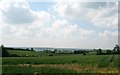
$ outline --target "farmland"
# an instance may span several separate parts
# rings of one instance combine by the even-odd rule
[[[34,57],[5,57],[1,60],[3,60],[2,64],[3,68],[1,69],[3,69],[3,73],[12,73],[10,72],[15,73],[37,73],[35,72],[40,73],[118,73],[118,64],[119,66],[118,60],[118,56],[120,55],[101,55],[89,54],[85,55],[79,54],[69,54],[57,55],[58,54],[51,56]],[[31,52],[30,54],[32,54]]]
[[[70,74],[77,73],[111,73],[115,74],[120,72],[119,71],[120,65],[118,61],[120,60],[119,55],[119,50],[104,50],[100,49],[96,50],[89,51],[91,50],[73,50],[73,51],[68,49],[64,50],[66,49],[59,50],[59,49],[50,50],[36,51],[32,49],[34,48],[28,49],[12,48],[6,47],[2,47],[3,50],[2,51],[3,56],[2,59],[2,73],[4,74],[13,73],[18,74],[16,73],[21,73],[38,74],[43,74],[48,73],[46,74],[53,73],[63,73],[61,74],[68,73],[72,73]]]
[[[11,54],[17,54],[19,56],[24,56],[28,55],[32,57],[35,56],[39,57],[44,55],[45,56],[50,55],[48,53],[42,52],[38,52],[26,51],[19,51],[13,50],[9,50],[7,51]]]

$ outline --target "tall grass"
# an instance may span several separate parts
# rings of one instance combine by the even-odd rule
[[[4,66],[2,72],[5,73],[36,73],[34,72],[39,73],[76,73],[74,71],[67,69],[63,69],[50,67],[49,66],[47,67],[39,67],[25,66]]]

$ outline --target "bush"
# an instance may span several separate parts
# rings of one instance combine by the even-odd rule
[[[50,54],[49,56],[54,56]]]
[[[27,64],[30,64],[30,62],[27,62]]]
[[[9,53],[2,45],[1,47],[2,53],[2,57],[9,57]]]
[[[29,65],[29,67],[32,67],[32,65]]]
[[[86,53],[83,53],[83,55],[86,55]]]
[[[40,64],[37,62],[33,63],[36,64]]]
[[[77,60],[72,60],[72,63],[77,63]]]

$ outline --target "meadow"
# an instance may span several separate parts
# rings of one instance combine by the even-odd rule
[[[42,54],[39,52],[34,52],[30,53],[26,51],[26,54],[31,55],[31,56],[34,55],[38,56],[36,57],[3,57],[2,60],[2,67],[3,73],[12,73],[10,72],[15,73],[118,73],[119,63],[118,64],[119,58],[118,60],[119,55],[95,55],[94,53],[92,54],[82,55],[84,54],[66,54],[58,55],[56,54],[52,56],[47,55],[47,53],[42,53]],[[11,53],[14,53],[14,51],[11,51]],[[17,53],[20,54],[20,52]],[[22,56],[22,51],[21,54]],[[45,56],[40,56],[43,55]],[[39,55],[36,55],[37,54]]]

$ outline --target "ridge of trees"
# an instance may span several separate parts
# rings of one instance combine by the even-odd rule
[[[31,49],[25,48],[27,49],[18,48],[6,47],[3,45],[1,45],[0,50],[0,51],[2,54],[0,56],[5,57],[18,57],[18,55],[14,54],[8,54],[10,53],[6,50],[10,50],[23,51],[34,51],[32,47]]]
[[[0,56],[5,57],[18,57],[18,55],[14,54],[8,54],[10,53],[6,50],[11,50],[24,51],[34,51],[32,47],[31,49],[25,48],[27,49],[16,48],[6,47],[3,45],[1,45],[0,52],[3,54],[1,55]],[[116,54],[120,54],[120,49],[119,45],[116,44],[113,49],[114,50],[106,50],[98,49],[94,49],[94,50],[96,53],[96,55],[105,55]],[[49,50],[45,50],[43,51],[47,53],[51,53],[64,54],[80,54],[87,55],[85,54],[90,52],[91,51],[81,50],[76,50],[72,52],[68,51],[63,51],[63,52],[59,50],[54,49],[56,50],[53,51]]]
[[[34,51],[34,49],[32,47],[31,49],[27,48],[26,49],[24,48],[18,48],[6,47],[3,45],[1,45],[1,48],[3,48],[7,50],[12,50],[25,51]]]
[[[114,54],[120,54],[120,49],[119,45],[116,44],[114,48],[112,49],[114,50],[106,50],[106,52],[102,52],[104,51],[101,49],[96,50],[97,54],[95,55],[101,55]]]

